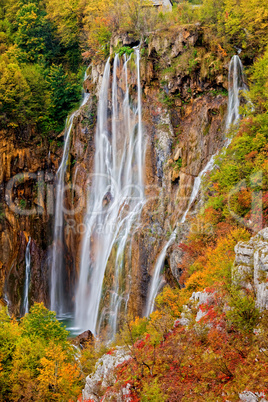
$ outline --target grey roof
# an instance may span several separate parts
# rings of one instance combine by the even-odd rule
[[[171,9],[172,7],[172,1],[170,0],[144,0],[153,4],[153,6],[157,7],[161,7]]]

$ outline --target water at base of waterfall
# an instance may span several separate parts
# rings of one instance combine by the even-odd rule
[[[66,312],[66,313],[59,315],[57,315],[57,319],[60,323],[61,325],[65,327],[65,328],[69,333],[69,337],[71,337],[72,338],[77,336],[83,332],[82,328],[75,326],[74,314],[69,312],[70,313]]]

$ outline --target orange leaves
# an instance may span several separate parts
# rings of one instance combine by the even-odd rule
[[[218,44],[218,49],[221,56],[222,58],[223,56],[223,58],[227,56],[227,52],[222,48],[220,44]]]
[[[202,291],[206,288],[216,284],[228,283],[230,277],[232,264],[235,256],[234,247],[238,241],[249,239],[249,233],[243,229],[235,229],[230,232],[228,230],[228,224],[225,231],[229,232],[227,236],[219,237],[218,241],[214,247],[210,246],[203,249],[203,253],[187,268],[188,279],[184,273],[185,283],[185,288],[181,289],[179,294],[183,303],[186,303],[193,291]],[[194,242],[191,246],[193,247]]]
[[[39,370],[38,383],[38,390],[43,399],[44,398],[50,400],[58,400],[61,398],[67,400],[69,395],[78,391],[77,385],[77,381],[80,377],[80,372],[76,364],[71,364],[68,360],[65,352],[60,345],[51,344],[47,349],[44,357],[40,361],[41,366]]]
[[[242,333],[230,328],[224,311],[222,298],[223,294],[215,293],[213,287],[208,291],[213,293],[206,303],[201,306],[203,310],[207,312],[206,316],[198,322],[185,328],[179,326],[170,331],[161,343],[152,346],[150,333],[146,335],[132,346],[132,354],[134,358],[125,362],[123,367],[117,368],[117,385],[122,388],[131,379],[134,400],[175,401],[224,400],[237,400],[238,394],[248,389],[267,392],[267,374],[268,356],[261,356],[257,345],[248,337],[244,337]]]
[[[258,151],[251,151],[249,154],[245,155],[245,159],[248,160],[254,160],[257,155],[258,155]]]
[[[241,189],[238,195],[238,203],[241,205],[242,209],[243,210],[248,209],[251,207],[252,199],[252,194],[250,190],[246,188],[242,188],[244,189]]]

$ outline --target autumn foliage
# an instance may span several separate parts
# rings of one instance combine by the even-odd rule
[[[0,400],[3,401],[75,401],[81,389],[81,371],[75,359],[75,355],[76,351],[67,339],[68,333],[60,324],[56,319],[55,314],[46,309],[43,304],[34,304],[30,311],[19,323],[16,320],[9,317],[5,309],[0,309]]]
[[[132,338],[131,354],[133,358],[117,367],[116,372],[117,380],[112,391],[129,384],[131,388],[132,401],[192,401],[239,400],[239,394],[246,390],[268,393],[267,379],[268,357],[264,349],[267,344],[267,312],[260,314],[254,306],[252,295],[248,294],[246,298],[240,297],[240,304],[236,306],[238,290],[228,290],[218,287],[216,292],[214,288],[207,291],[209,301],[195,308],[192,304],[187,326],[183,325],[178,320],[167,332],[157,331],[162,336],[156,340],[155,333],[155,316],[152,315],[142,335],[137,340],[135,334],[140,326],[139,319],[128,327],[128,344]],[[204,313],[197,323],[196,316],[197,308]],[[227,302],[232,306],[232,310],[226,309]],[[126,336],[126,329],[121,336]],[[246,322],[252,325],[246,326]],[[241,320],[237,320],[238,315]]]

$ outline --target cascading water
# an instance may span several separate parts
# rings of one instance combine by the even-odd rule
[[[153,278],[149,289],[149,294],[147,299],[145,316],[146,314],[147,318],[153,311],[156,297],[161,287],[162,280],[161,279],[161,272],[164,265],[164,261],[165,261],[167,249],[168,249],[170,245],[172,245],[176,238],[177,232],[177,228],[176,228],[171,235],[168,242],[167,242],[158,258],[155,266]]]
[[[227,133],[232,125],[237,125],[240,120],[240,116],[239,112],[241,91],[246,90],[245,82],[245,78],[243,72],[243,66],[241,61],[238,55],[234,55],[231,60],[229,65],[228,78],[228,101],[227,114],[225,126],[225,130]],[[186,211],[185,211],[181,220],[181,223],[184,223],[187,215],[190,209],[192,204],[197,196],[201,185],[202,177],[209,171],[213,168],[215,159],[218,153],[218,150],[210,159],[205,167],[199,174],[195,179],[192,191],[188,205]],[[227,139],[225,142],[225,147],[228,147],[230,145],[231,139]]]
[[[73,120],[79,109],[85,105],[89,98],[90,94],[84,92],[83,100],[78,110],[73,113],[68,119],[67,117],[64,139],[64,147],[62,159],[56,175],[57,180],[56,193],[55,214],[54,231],[53,242],[50,289],[50,309],[57,312],[58,315],[64,314],[65,310],[64,279],[63,254],[62,244],[63,246],[63,229],[64,215],[63,202],[65,182],[64,180],[67,167],[69,154],[71,133],[73,125]],[[84,80],[88,79],[86,72]]]
[[[228,78],[228,105],[226,123],[226,132],[230,129],[231,125],[235,125],[239,122],[240,118],[239,109],[240,105],[240,101],[241,91],[247,90],[245,83],[245,79],[243,71],[243,66],[241,61],[238,55],[234,55],[231,60],[229,65]]]
[[[172,233],[168,242],[167,242],[158,258],[155,266],[153,278],[149,290],[149,294],[146,305],[146,311],[145,315],[148,317],[153,311],[156,297],[161,287],[162,280],[161,279],[161,273],[164,263],[166,257],[166,253],[169,247],[172,245],[176,238],[177,232],[177,226]],[[207,172],[210,171],[214,164],[215,154],[211,158],[203,170],[199,174],[195,179],[191,195],[188,204],[187,208],[184,213],[179,223],[184,223],[187,215],[199,191],[203,175]]]
[[[240,120],[240,116],[239,112],[241,91],[246,90],[245,80],[243,72],[243,66],[239,56],[235,55],[232,58],[229,65],[228,78],[228,104],[226,122],[225,131],[228,132],[232,125],[237,125]],[[161,287],[162,280],[161,279],[161,275],[168,248],[172,245],[176,238],[177,232],[177,227],[176,227],[166,245],[165,245],[156,262],[153,277],[149,289],[148,298],[147,298],[145,315],[148,317],[153,311],[156,297]],[[211,170],[214,165],[215,158],[218,154],[218,150],[210,159],[205,167],[195,179],[191,195],[186,209],[181,219],[180,223],[184,223],[188,213],[199,192],[203,176],[209,171]],[[231,140],[230,138],[225,141],[226,148],[230,145]]]
[[[136,103],[130,103],[129,88],[128,61],[125,56],[121,72],[119,56],[115,56],[113,65],[111,119],[108,112],[110,88],[110,59],[106,62],[99,98],[95,144],[94,172],[85,220],[86,226],[86,233],[83,240],[81,259],[80,272],[76,295],[75,324],[82,329],[89,329],[96,335],[105,319],[109,329],[109,338],[112,338],[116,331],[119,319],[119,313],[122,303],[126,305],[128,298],[125,274],[121,271],[125,270],[125,256],[127,243],[131,243],[131,236],[137,227],[142,209],[145,202],[143,176],[144,166],[145,143],[142,122],[141,90],[139,65],[140,59],[138,47],[135,52],[137,98]],[[108,301],[102,309],[101,301],[106,297]]]
[[[26,266],[25,273],[25,280],[24,291],[22,309],[22,315],[24,315],[28,313],[29,311],[29,288],[30,284],[31,266],[31,258],[30,249],[31,241],[31,237],[29,237],[29,240],[27,244],[25,255],[25,262]]]
[[[193,203],[197,196],[201,185],[202,179],[206,172],[210,171],[214,165],[214,161],[216,156],[218,152],[212,156],[205,167],[199,174],[197,177],[195,177],[194,183],[192,191],[188,204],[187,208],[184,213],[180,222],[183,223],[185,222],[187,215]]]

